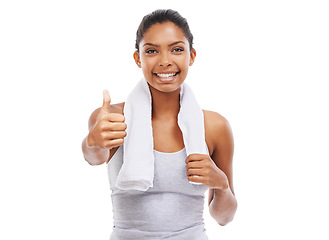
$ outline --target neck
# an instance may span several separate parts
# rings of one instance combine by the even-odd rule
[[[177,119],[178,114],[180,109],[180,88],[172,92],[168,92],[168,93],[161,92],[151,86],[150,85],[150,90],[152,98],[152,119],[155,120],[162,120]]]

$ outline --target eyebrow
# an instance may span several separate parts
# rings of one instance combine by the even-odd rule
[[[185,42],[181,41],[176,41],[168,45],[170,47],[175,45],[179,43],[183,43],[185,46]],[[143,46],[143,47],[147,45],[157,47],[159,47],[159,45],[151,43],[145,43]]]

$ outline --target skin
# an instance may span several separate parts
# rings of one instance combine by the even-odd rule
[[[133,56],[137,66],[141,68],[150,88],[152,99],[152,122],[154,142],[154,149],[161,152],[176,152],[184,148],[183,136],[177,122],[177,118],[179,111],[179,98],[180,88],[187,76],[189,67],[194,63],[196,52],[193,48],[190,52],[188,40],[181,29],[171,22],[153,24],[145,33],[139,47],[139,52],[135,52]],[[187,176],[188,180],[202,183],[209,188],[208,205],[211,216],[221,225],[225,225],[233,220],[237,207],[237,202],[234,194],[232,168],[233,151],[234,147],[232,132],[228,121],[221,115],[213,111],[203,110],[205,123],[205,133],[206,141],[209,151],[209,155],[199,154],[190,154],[186,159]],[[91,165],[99,165],[110,160],[118,148],[124,141],[126,127],[123,114],[124,103],[112,104],[109,93],[104,90],[103,101],[103,106],[92,113],[89,122],[89,133],[83,142],[82,147],[85,158]],[[162,82],[163,78],[156,75],[160,73],[178,73],[168,82]]]

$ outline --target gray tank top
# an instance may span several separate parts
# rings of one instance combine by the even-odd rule
[[[111,159],[107,165],[109,180],[112,192],[113,228],[111,235],[110,240],[154,240],[159,239],[182,240],[208,240],[205,229],[203,216],[204,200],[204,194],[208,187],[202,184],[198,185],[189,183],[186,173],[186,165],[185,160],[187,156],[185,148],[175,153],[164,153],[154,150],[155,164],[153,187],[150,187],[146,192],[134,190],[123,191],[115,187],[116,179],[123,162],[123,145],[121,145]]]

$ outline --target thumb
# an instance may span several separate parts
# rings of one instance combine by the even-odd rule
[[[103,90],[103,105],[101,109],[104,112],[108,112],[109,114],[110,110],[110,106],[111,100],[110,95],[108,91],[109,90]]]

